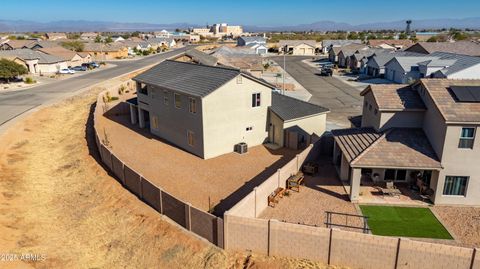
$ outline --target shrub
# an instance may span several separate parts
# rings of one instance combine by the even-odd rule
[[[8,83],[10,79],[17,77],[17,76],[27,74],[28,71],[27,71],[26,67],[17,63],[16,62],[5,59],[0,59],[0,79],[3,79],[7,81],[7,83]]]
[[[32,84],[36,83],[36,79],[35,81],[34,79],[30,77],[26,77],[24,80],[25,83],[28,84]]]

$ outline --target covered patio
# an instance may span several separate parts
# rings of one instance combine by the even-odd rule
[[[351,128],[332,131],[335,141],[334,145],[333,160],[338,174],[352,202],[378,204],[399,204],[426,205],[430,203],[430,198],[435,192],[438,175],[442,167],[422,129],[402,128],[395,128],[382,132],[378,132],[371,128]]]

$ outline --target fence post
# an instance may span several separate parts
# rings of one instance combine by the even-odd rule
[[[274,219],[269,219],[268,224],[268,233],[267,252],[267,256],[271,256],[275,255],[275,251],[274,250],[276,249],[275,240],[275,236],[277,236],[273,233],[272,232],[272,223],[278,223],[278,220]]]
[[[398,238],[397,248],[396,251],[396,255],[395,260],[394,269],[397,269],[398,265],[400,251],[401,245],[401,241],[404,240],[409,240],[407,239]]]
[[[162,194],[162,190],[161,188],[157,188],[159,189],[159,198],[160,202],[159,200],[160,210],[160,214],[164,215],[163,214],[163,207]]]
[[[191,204],[189,203],[185,203],[185,225],[187,230],[191,231]]]
[[[257,191],[258,187],[254,187],[254,218],[258,217],[257,216]]]
[[[332,246],[333,230],[335,229],[330,228],[329,240],[328,251],[328,255],[327,264],[330,265],[331,265],[331,252]]]
[[[228,235],[229,237],[228,230],[228,225],[229,211],[225,211],[224,214],[223,223],[224,221],[223,238],[223,246],[224,250],[228,250]]]
[[[478,248],[477,250],[477,248],[473,248],[472,258],[470,266],[470,269],[473,269],[475,265],[475,261]]]
[[[224,222],[221,218],[218,217],[215,219],[216,223],[216,245],[220,248],[224,249],[225,227]]]

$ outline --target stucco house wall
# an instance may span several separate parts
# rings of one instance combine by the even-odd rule
[[[380,127],[379,125],[380,130],[385,130],[393,127],[408,128],[422,128],[423,125],[424,113],[423,111],[403,111],[399,112],[380,112]]]
[[[471,126],[457,125],[453,126],[449,125],[446,130],[444,152],[442,159],[442,164],[444,168],[439,174],[437,186],[437,190],[434,196],[435,204],[456,205],[479,205],[478,197],[480,197],[480,166],[477,164],[480,157],[480,145],[478,142],[480,139],[480,135],[478,130],[475,135],[475,141],[473,149],[466,149],[458,148],[458,145],[462,127],[478,127],[476,126]],[[458,196],[444,195],[443,193],[446,176],[465,176],[469,177],[465,196]]]
[[[364,98],[362,116],[362,121],[361,126],[364,127],[371,127],[377,130],[378,131],[380,127],[380,114],[377,112],[375,115],[375,110],[379,111],[378,110],[378,105],[377,105],[373,96],[372,92],[369,92],[365,94]]]
[[[176,107],[174,97],[175,92],[170,90],[164,90],[154,86],[147,85],[148,93],[148,98],[142,94],[138,93],[139,107],[149,111],[150,131],[157,136],[163,138],[187,151],[200,157],[204,156],[203,145],[202,107],[202,103],[199,98],[177,93],[180,97],[181,103],[180,109]],[[193,98],[196,100],[197,112],[194,114],[189,112],[189,98]],[[188,144],[187,130],[193,132],[194,136],[194,146]],[[158,122],[156,129],[154,122]],[[145,102],[149,106],[144,106]],[[183,124],[178,124],[180,122]]]
[[[262,144],[268,137],[267,120],[268,108],[271,104],[271,89],[254,81],[242,76],[240,85],[237,79],[233,79],[212,93],[202,99],[202,113],[204,125],[204,157],[205,159],[234,151],[234,145],[241,142],[246,142],[250,147]],[[261,105],[258,107],[252,107],[252,94],[260,92],[261,98]],[[252,127],[252,131],[246,131],[247,127]]]
[[[315,48],[310,46],[306,44],[299,44],[293,48],[293,55],[315,55]]]

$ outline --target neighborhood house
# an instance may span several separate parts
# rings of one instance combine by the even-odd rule
[[[148,128],[154,134],[199,157],[207,159],[231,152],[242,142],[250,147],[268,143],[278,146],[284,146],[297,149],[308,145],[311,134],[322,135],[325,130],[327,109],[285,96],[272,93],[273,86],[240,70],[226,67],[210,66],[168,60],[133,78],[137,85],[137,98],[129,100],[132,124],[138,123],[141,128]]]
[[[410,85],[370,85],[361,94],[364,98],[361,127],[347,129],[333,130],[334,142],[333,160],[342,181],[349,186],[350,201],[361,201],[362,186],[381,183],[381,182],[406,183],[417,186],[424,198],[429,199],[435,204],[444,205],[480,205],[480,183],[478,179],[480,172],[477,161],[480,156],[480,147],[477,142],[480,137],[477,131],[480,121],[480,80],[421,79]]]

